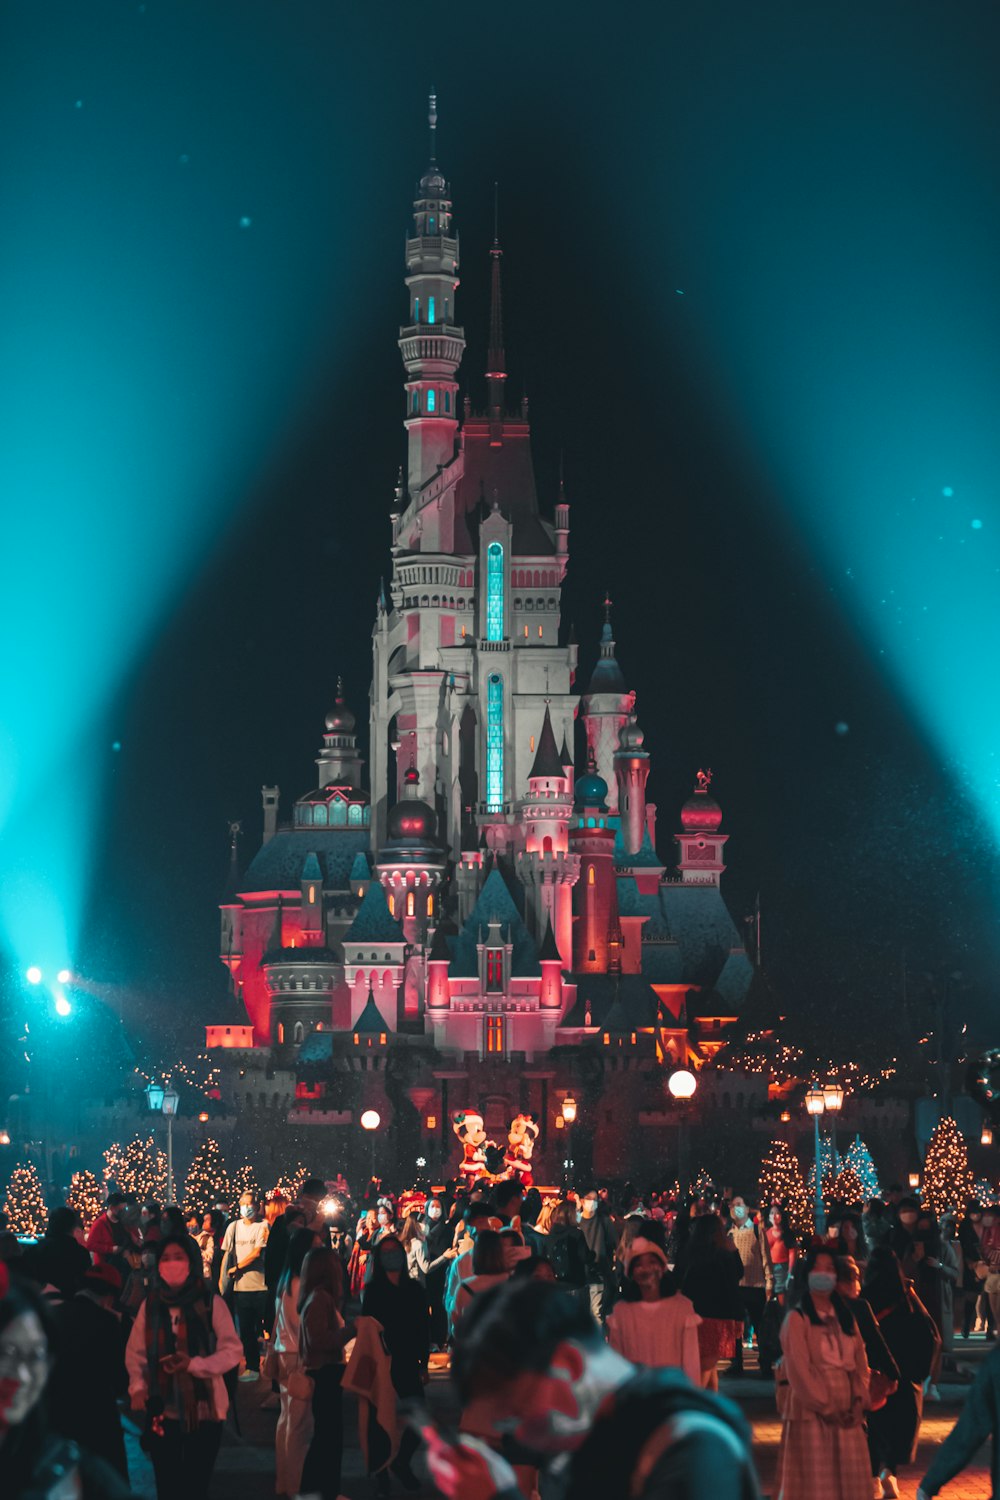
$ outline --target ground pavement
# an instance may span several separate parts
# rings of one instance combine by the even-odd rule
[[[240,1384],[238,1405],[242,1429],[240,1437],[227,1425],[211,1492],[211,1500],[271,1500],[274,1494],[273,1446],[277,1412],[262,1406],[270,1387],[262,1381]],[[756,1377],[753,1355],[748,1355],[748,1373],[744,1378],[722,1378],[722,1393],[736,1401],[753,1428],[754,1456],[764,1496],[773,1496],[780,1425],[774,1409],[773,1385]],[[902,1500],[914,1500],[917,1482],[957,1418],[969,1384],[941,1384],[942,1402],[926,1406],[917,1463],[900,1477]],[[371,1500],[374,1492],[371,1480],[364,1475],[358,1446],[356,1406],[350,1399],[345,1402],[345,1457],[341,1492],[349,1500]],[[988,1449],[982,1451],[973,1465],[942,1493],[945,1500],[988,1500],[991,1495]],[[127,1423],[127,1444],[132,1485],[136,1493],[149,1500],[155,1496],[151,1470],[138,1445],[136,1430]],[[432,1407],[448,1408],[450,1391],[445,1372],[434,1373],[427,1396]],[[417,1464],[426,1481],[420,1495],[428,1498],[436,1493],[427,1481],[421,1462]],[[392,1492],[397,1498],[405,1492],[393,1481]]]

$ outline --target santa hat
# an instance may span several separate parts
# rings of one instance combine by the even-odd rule
[[[652,1254],[662,1262],[664,1270],[668,1269],[667,1257],[662,1247],[655,1242],[638,1235],[628,1248],[625,1260],[625,1267],[626,1275],[630,1275],[633,1262],[641,1255]]]

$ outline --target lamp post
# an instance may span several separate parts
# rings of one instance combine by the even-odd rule
[[[844,1093],[842,1086],[832,1083],[820,1087],[815,1085],[806,1092],[805,1099],[806,1110],[814,1118],[815,1177],[814,1209],[817,1233],[825,1233],[826,1219],[822,1191],[821,1146],[819,1122],[820,1116],[827,1112],[835,1114],[842,1108]]]
[[[564,1170],[564,1185],[570,1187],[570,1175],[573,1169],[573,1126],[577,1116],[577,1102],[571,1093],[567,1093],[562,1102],[561,1111],[566,1130],[566,1141],[567,1165]]]
[[[679,1110],[678,1155],[678,1185],[682,1196],[688,1192],[690,1184],[690,1161],[689,1126],[690,1102],[694,1095],[697,1087],[697,1077],[687,1068],[679,1067],[672,1071],[667,1081],[668,1090],[672,1098],[677,1101]]]
[[[363,1112],[360,1117],[360,1125],[367,1134],[369,1139],[369,1176],[370,1180],[374,1178],[375,1150],[375,1135],[381,1123],[381,1117],[376,1110],[370,1109]]]
[[[150,1082],[145,1091],[149,1108],[152,1112],[161,1114],[167,1119],[167,1203],[174,1203],[174,1188],[172,1130],[173,1119],[178,1112],[179,1096],[177,1092],[160,1084]]]

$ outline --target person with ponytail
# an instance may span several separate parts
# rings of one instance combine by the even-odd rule
[[[144,1442],[153,1465],[158,1500],[206,1500],[229,1402],[224,1375],[238,1367],[243,1349],[226,1304],[205,1281],[200,1250],[194,1240],[187,1236],[168,1236],[155,1247],[156,1261],[147,1296],[139,1309],[125,1352],[132,1408],[145,1416]]]
[[[818,1243],[806,1255],[801,1297],[785,1318],[781,1330],[782,1361],[776,1385],[777,1402],[783,1421],[777,1489],[778,1500],[870,1500],[873,1487],[864,1424],[869,1398],[869,1369],[864,1343],[850,1305],[837,1294],[837,1264],[828,1246]]]

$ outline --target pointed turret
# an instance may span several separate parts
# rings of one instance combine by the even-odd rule
[[[629,691],[616,656],[616,646],[611,623],[612,600],[607,594],[603,602],[604,618],[597,661],[587,691],[582,700],[581,713],[589,749],[593,754],[598,772],[608,784],[611,813],[619,811],[619,792],[614,770],[614,757],[620,732],[632,708],[633,696]]]
[[[558,1009],[562,1000],[562,987],[561,978],[563,966],[561,957],[550,919],[546,926],[544,937],[539,952],[539,958],[542,974],[540,993],[540,1005],[545,1009]]]
[[[563,756],[557,748],[548,705],[546,703],[542,729],[538,739],[534,761],[529,774],[529,783],[536,780],[567,779]]]
[[[614,755],[614,768],[618,791],[618,805],[621,818],[622,841],[627,855],[636,855],[642,847],[647,824],[645,791],[650,769],[650,755],[643,747],[644,736],[633,711],[620,730],[618,747]]]
[[[699,770],[693,792],[681,809],[682,832],[675,837],[680,849],[679,871],[684,882],[719,885],[725,869],[722,852],[729,836],[720,832],[723,811],[709,793],[713,773],[709,770]]]
[[[499,441],[505,407],[504,386],[506,378],[505,354],[503,340],[501,273],[500,264],[502,253],[498,237],[497,186],[494,183],[494,238],[490,253],[491,259],[491,296],[489,342],[486,373],[488,397],[487,410],[491,425],[496,427],[496,433],[491,435],[494,441]]]
[[[356,790],[360,788],[362,760],[357,751],[356,718],[345,699],[343,680],[338,676],[334,706],[326,715],[322,747],[316,761],[318,772],[318,788],[323,789],[331,786],[346,787]]]

